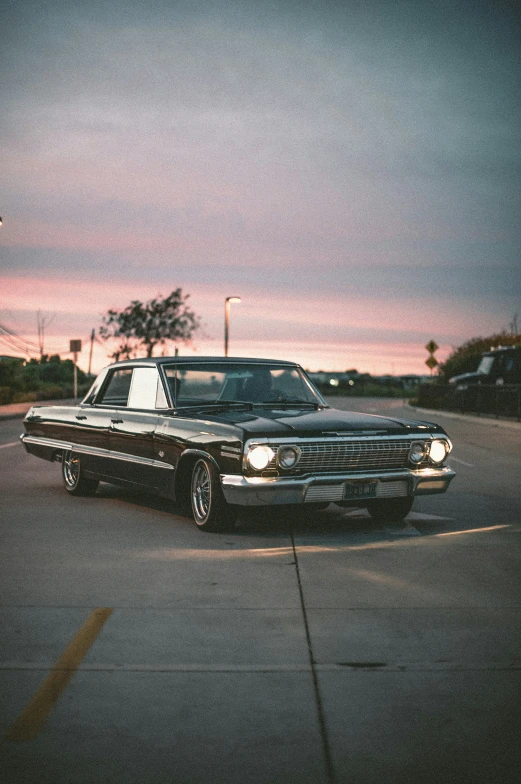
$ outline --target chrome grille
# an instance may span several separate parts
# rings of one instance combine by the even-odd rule
[[[409,440],[390,439],[386,440],[360,440],[333,442],[320,442],[304,443],[296,441],[302,453],[296,472],[300,473],[313,472],[358,471],[366,471],[388,469],[396,469],[409,467],[408,456],[411,442]],[[271,448],[276,451],[278,444],[270,444]],[[270,467],[275,467],[275,458],[270,462]]]
[[[330,502],[341,501],[344,497],[344,492],[345,482],[341,484],[335,485],[324,485],[316,484],[309,487],[306,493],[305,502]],[[379,481],[376,486],[376,498],[402,497],[407,496],[408,492],[407,482],[403,480],[399,481]],[[362,507],[364,499],[359,499]],[[356,503],[356,499],[352,500]]]
[[[394,497],[403,497],[408,495],[407,481],[395,481],[393,482],[380,482],[377,484],[376,493],[377,498]]]
[[[344,495],[344,484],[338,485],[317,485],[309,487],[306,493],[305,500],[307,502],[333,502],[342,500]]]

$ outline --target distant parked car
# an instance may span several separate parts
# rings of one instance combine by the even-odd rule
[[[521,384],[521,345],[493,349],[483,353],[478,367],[475,372],[460,374],[449,379],[449,383],[461,390],[473,384],[494,384],[498,385],[509,384]]]
[[[342,506],[366,507],[375,520],[402,520],[410,510],[415,496],[445,492],[455,474],[446,462],[452,444],[442,427],[431,423],[342,411],[329,407],[301,368],[296,363],[256,359],[166,357],[119,362],[103,369],[80,406],[33,407],[27,414],[22,442],[29,453],[61,464],[65,489],[72,495],[94,495],[100,481],[116,482],[154,492],[190,507],[196,526],[205,531],[220,531],[231,524],[240,508],[270,506],[320,510],[333,502]]]

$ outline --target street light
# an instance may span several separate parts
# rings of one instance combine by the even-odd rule
[[[229,328],[230,306],[233,303],[241,303],[241,298],[236,296],[226,297],[225,304],[225,320],[224,343],[224,354],[226,358],[228,355],[228,348]]]

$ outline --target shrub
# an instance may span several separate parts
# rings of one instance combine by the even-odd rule
[[[10,404],[13,400],[14,393],[12,388],[8,386],[0,386],[0,405]]]
[[[499,346],[507,346],[521,344],[521,334],[509,334],[504,332],[484,338],[480,337],[473,338],[460,346],[454,349],[445,362],[440,365],[440,375],[439,379],[442,383],[454,376],[469,372],[473,372],[478,368],[482,353]]]

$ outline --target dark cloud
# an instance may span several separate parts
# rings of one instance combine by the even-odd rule
[[[519,192],[521,170],[520,29],[514,5],[482,0],[455,2],[321,2],[303,1],[211,2],[55,2],[5,1],[0,22],[3,116],[0,131],[5,157],[4,236],[11,216],[21,227],[18,238],[3,249],[2,264],[12,274],[81,279],[86,268],[110,286],[123,275],[138,285],[153,277],[161,287],[175,276],[175,286],[236,286],[266,296],[290,286],[305,298],[346,292],[353,297],[423,297],[428,308],[442,297],[459,298],[462,309],[509,315],[521,298],[518,264],[521,247]]]
[[[515,257],[507,264],[491,264],[482,259],[470,259],[468,265],[459,267],[448,262],[426,266],[415,266],[399,264],[365,266],[345,263],[328,267],[326,275],[318,274],[317,267],[313,265],[296,269],[291,266],[268,267],[236,264],[231,269],[224,264],[185,264],[174,261],[159,264],[145,255],[131,255],[115,257],[113,253],[79,252],[33,249],[4,249],[4,256],[7,269],[20,278],[31,276],[60,281],[106,281],[107,285],[116,287],[123,275],[126,284],[134,282],[138,298],[140,285],[146,280],[148,286],[152,270],[154,285],[165,291],[167,287],[180,285],[188,291],[197,290],[202,286],[215,286],[216,291],[232,284],[239,290],[267,297],[272,290],[279,293],[288,292],[288,299],[299,295],[305,303],[306,296],[347,300],[386,297],[399,300],[425,298],[427,307],[430,300],[459,298],[463,303],[488,301],[498,306],[517,297],[519,285],[519,266]]]

